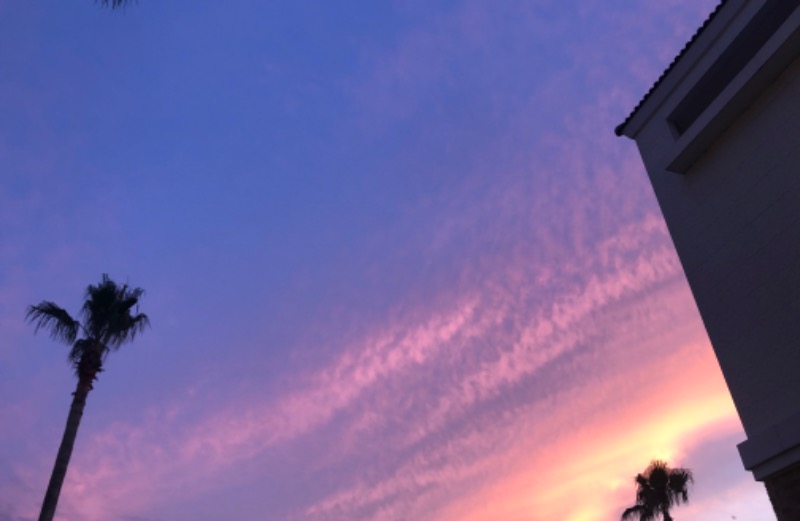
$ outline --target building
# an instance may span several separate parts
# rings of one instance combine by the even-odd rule
[[[738,446],[744,466],[764,482],[779,520],[800,520],[800,8],[800,0],[724,0],[720,4],[616,132],[636,142],[748,439]]]

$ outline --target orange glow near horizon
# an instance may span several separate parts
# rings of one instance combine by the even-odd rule
[[[62,359],[67,351],[24,322],[24,305],[47,299],[76,311],[86,284],[103,273],[148,290],[140,305],[154,326],[110,359],[88,402],[58,505],[58,521],[176,520],[183,521],[612,521],[634,499],[632,477],[656,457],[697,471],[696,492],[679,521],[763,520],[769,510],[763,490],[741,466],[734,446],[742,431],[636,147],[612,131],[719,0],[644,2],[407,1],[279,2],[208,2],[187,11],[182,2],[140,2],[124,12],[98,14],[93,2],[0,2],[1,62],[11,67],[0,84],[7,107],[0,119],[0,152],[5,166],[0,191],[0,322],[4,340],[0,350],[0,442],[0,521],[34,518],[50,472],[75,381]]]
[[[493,520],[520,521],[532,519],[563,519],[571,521],[591,521],[619,516],[619,506],[632,502],[633,492],[632,478],[653,459],[663,459],[673,465],[691,467],[692,463],[683,459],[687,450],[703,439],[713,438],[741,430],[740,422],[711,350],[707,344],[685,346],[671,356],[676,358],[685,357],[687,353],[702,353],[692,365],[647,389],[644,399],[621,411],[620,417],[594,418],[581,429],[524,459],[524,450],[516,456],[525,462],[504,480],[493,484],[480,492],[476,498],[459,504],[437,519],[443,521],[489,521]]]

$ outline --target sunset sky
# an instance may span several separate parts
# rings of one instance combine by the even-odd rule
[[[76,383],[66,360],[67,349],[25,323],[25,307],[47,298],[77,314],[85,288],[104,274],[147,290],[141,304],[153,327],[110,358],[89,399],[56,516],[59,521],[613,521],[634,499],[633,477],[655,457],[695,471],[692,502],[673,512],[679,521],[774,520],[764,488],[743,469],[735,446],[745,438],[633,142],[612,133],[716,5],[716,0],[264,0],[214,1],[145,0],[113,12],[89,0],[48,2],[0,1],[0,521],[36,519]]]

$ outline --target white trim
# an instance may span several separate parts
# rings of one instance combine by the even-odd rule
[[[792,14],[781,26],[731,82],[675,143],[664,168],[670,172],[685,173],[691,166],[715,140],[763,91],[782,71],[800,55],[800,8],[796,8]]]

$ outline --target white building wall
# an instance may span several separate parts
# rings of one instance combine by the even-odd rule
[[[650,125],[637,139],[654,188],[747,434],[751,437],[800,411],[800,60],[795,60],[784,72],[683,175],[652,167],[649,163],[664,164],[660,147],[665,129]]]

